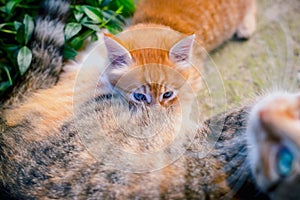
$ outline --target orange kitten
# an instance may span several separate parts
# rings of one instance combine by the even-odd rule
[[[113,88],[127,99],[130,103],[137,104],[156,105],[164,107],[176,107],[179,105],[189,105],[194,99],[201,86],[201,66],[203,57],[205,53],[202,48],[209,51],[216,47],[229,38],[236,32],[238,37],[247,38],[252,34],[255,28],[255,0],[212,0],[208,1],[202,0],[175,1],[167,0],[160,1],[156,0],[140,0],[137,10],[133,18],[133,25],[127,30],[115,37],[110,35],[105,35],[105,43],[108,54],[108,66],[104,78]]]
[[[300,125],[299,121],[300,113],[300,94],[277,93],[279,94],[273,94],[266,98],[255,106],[251,114],[248,128],[249,158],[253,174],[258,185],[263,191],[269,194],[272,199],[300,199],[300,187],[299,183],[300,179],[300,164],[299,159],[300,153]]]
[[[156,41],[156,46],[144,45],[148,48],[141,48],[137,47],[140,43],[137,42],[129,48],[130,52],[116,43],[114,37],[105,37],[106,46],[109,52],[109,59],[108,67],[105,74],[110,84],[128,100],[131,104],[138,104],[155,105],[163,107],[174,107],[178,108],[182,102],[191,102],[194,98],[195,93],[200,89],[201,81],[199,71],[191,64],[190,57],[190,53],[194,39],[194,35],[185,38],[171,47],[162,42],[172,35],[165,33],[160,33],[162,30],[153,29],[149,29],[146,34],[151,41],[155,41],[155,34],[160,34],[161,39]],[[124,34],[124,37],[140,34],[139,31],[132,30],[129,34]],[[163,44],[167,46],[159,45]],[[176,56],[180,54],[182,56]],[[138,36],[134,38],[139,38]]]

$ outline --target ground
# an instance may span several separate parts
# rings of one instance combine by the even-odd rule
[[[211,53],[205,65],[206,70],[205,81],[207,86],[205,91],[200,97],[211,98],[202,102],[210,102],[204,104],[204,109],[209,110],[213,109],[217,112],[225,108],[217,106],[227,104],[226,109],[242,104],[256,95],[266,91],[272,91],[275,89],[283,89],[291,91],[295,91],[299,90],[298,70],[300,70],[300,0],[258,0],[257,29],[252,38],[247,41],[239,41],[232,39]]]

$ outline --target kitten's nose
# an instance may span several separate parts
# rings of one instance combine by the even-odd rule
[[[159,112],[163,111],[163,107],[159,104],[153,104],[152,106],[151,104],[151,109],[155,114],[155,112]]]
[[[151,97],[151,102],[148,104],[151,106],[158,106],[160,104],[159,99],[158,99],[154,96]]]
[[[163,104],[162,106],[161,103],[158,101],[152,101],[150,104],[150,107],[151,105],[152,109],[157,110],[161,110],[163,108]]]
[[[150,106],[160,106],[160,103],[157,101],[154,100],[150,102]]]

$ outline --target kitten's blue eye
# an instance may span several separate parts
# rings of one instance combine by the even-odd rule
[[[293,154],[291,152],[288,148],[284,147],[283,147],[278,151],[277,158],[277,171],[280,176],[284,177],[290,174],[291,170],[292,170],[292,166],[294,158]]]
[[[146,101],[147,99],[145,95],[141,93],[136,93],[134,92],[133,94],[134,98],[138,101]]]
[[[173,92],[171,91],[169,91],[163,94],[163,96],[164,99],[171,98],[169,97],[173,96]]]

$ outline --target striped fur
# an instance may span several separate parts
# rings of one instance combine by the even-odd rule
[[[207,121],[196,130],[193,145],[188,145],[186,150],[173,162],[169,162],[168,158],[157,154],[152,158],[158,158],[160,162],[148,158],[148,153],[158,152],[155,140],[139,140],[140,137],[131,137],[145,134],[144,130],[159,130],[155,136],[160,144],[165,145],[169,143],[169,134],[176,123],[160,120],[161,112],[156,112],[149,116],[133,116],[127,111],[128,107],[118,99],[97,98],[84,103],[73,118],[66,120],[59,128],[49,127],[47,131],[41,129],[40,124],[28,119],[35,118],[40,118],[38,111],[32,111],[30,115],[14,126],[4,126],[2,121],[0,140],[0,179],[8,193],[18,199],[172,199],[214,199],[227,198],[242,199],[262,197],[255,189],[246,158],[247,150],[245,142],[245,131],[248,108],[234,111]],[[219,125],[224,123],[222,132],[216,145],[203,149],[205,142],[204,138],[208,135],[219,135],[218,129],[211,127],[215,124]],[[84,138],[98,137],[99,126],[102,127],[101,140],[88,140],[92,143],[96,141],[94,150],[87,147]],[[121,155],[116,151],[112,151],[115,147],[123,152],[131,152],[135,155],[141,155],[139,159],[129,159]],[[164,167],[148,171],[146,167],[161,163]],[[104,157],[96,157],[100,154],[93,154],[93,150],[105,151]],[[129,170],[128,166],[140,166],[139,171]],[[118,121],[121,120],[121,126],[116,126]],[[125,130],[134,130],[135,134],[131,132]],[[203,152],[208,154],[203,158]],[[128,120],[132,123],[123,123]],[[108,137],[104,137],[106,133]]]
[[[171,109],[163,111],[148,108],[143,112],[128,112],[128,104],[113,96],[95,96],[94,92],[99,76],[98,62],[102,63],[101,57],[103,52],[95,57],[99,58],[81,69],[77,66],[65,66],[58,82],[58,75],[62,70],[60,49],[63,44],[62,35],[62,25],[67,7],[67,2],[63,1],[48,0],[37,21],[37,27],[32,44],[36,50],[34,54],[35,59],[26,75],[22,86],[18,86],[12,96],[6,103],[0,115],[0,191],[5,190],[10,198],[21,199],[213,199],[228,198],[243,199],[259,197],[265,197],[258,192],[251,176],[248,162],[245,158],[248,152],[245,135],[246,123],[249,107],[229,112],[206,121],[203,125],[190,126],[190,123],[176,123],[183,118]],[[134,58],[137,66],[144,65],[136,73],[143,76],[133,76],[148,82],[150,90],[158,97],[158,91],[167,91],[163,86],[174,85],[181,85],[178,74],[182,77],[183,82],[191,82],[192,87],[187,89],[193,92],[198,90],[199,85],[195,84],[199,79],[199,74],[182,68],[171,61],[169,52],[178,41],[184,40],[184,36],[165,26],[140,24],[131,28],[132,34],[120,34],[116,40],[131,52],[115,62],[121,65],[128,62],[127,58]],[[154,160],[147,157],[147,153],[155,153],[163,147],[168,147],[178,133],[186,137],[193,136],[193,143],[180,143],[179,150],[185,150],[178,155],[177,149],[166,151],[176,158],[157,154]],[[116,147],[134,155],[142,155],[136,159],[125,157],[112,150]],[[206,143],[210,136],[220,136],[215,146]],[[163,164],[153,170],[143,170],[158,164]],[[141,167],[136,171],[129,171],[127,167]],[[92,149],[84,142],[89,142],[94,145]],[[186,57],[174,57],[180,62]],[[184,127],[178,132],[174,132],[180,125]],[[20,103],[22,94],[27,100]],[[48,29],[53,31],[50,35],[44,30]],[[105,154],[97,154],[97,152],[103,150]],[[159,73],[167,70],[172,70],[167,73]],[[180,98],[189,96],[182,94]],[[155,81],[152,85],[152,76]],[[122,80],[127,81],[125,76]]]
[[[184,105],[190,104],[195,98],[195,94],[199,91],[201,83],[200,72],[192,66],[188,67],[182,67],[177,65],[169,59],[169,52],[161,49],[148,48],[146,49],[131,50],[132,59],[136,61],[134,64],[120,72],[114,69],[108,69],[106,74],[111,84],[121,92],[123,96],[131,102],[136,103],[132,99],[132,93],[135,92],[144,94],[149,96],[151,100],[146,104],[153,105],[158,105],[166,108],[171,106],[178,108],[179,104]],[[174,98],[165,99],[161,96],[168,91],[172,91],[174,94]]]
[[[28,70],[25,74],[14,87],[7,97],[1,100],[2,107],[12,106],[14,104],[19,104],[24,98],[28,96],[37,89],[48,88],[54,86],[57,82],[63,66],[62,51],[64,43],[64,28],[66,17],[68,16],[69,6],[69,0],[47,0],[42,5],[35,22],[35,28],[30,46],[33,54],[32,62]]]

